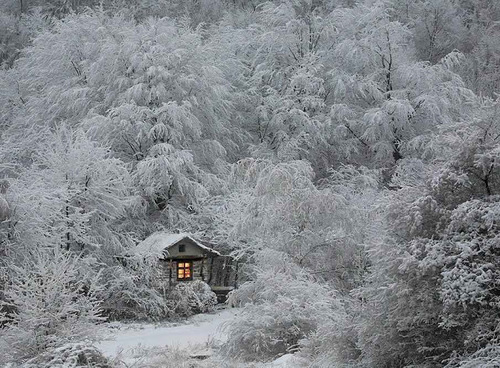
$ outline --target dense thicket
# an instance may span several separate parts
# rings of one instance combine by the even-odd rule
[[[244,316],[229,327],[228,354],[249,360],[266,360],[289,351],[301,351],[316,367],[492,367],[500,365],[499,331],[500,259],[500,132],[497,94],[500,83],[500,3],[492,0],[201,0],[141,0],[10,0],[0,4],[0,238],[0,323],[2,331],[0,360],[26,360],[89,335],[85,332],[102,318],[164,318],[190,306],[172,306],[155,279],[155,260],[131,256],[134,245],[155,230],[189,231],[230,253],[242,263],[244,285],[230,300],[243,306]],[[35,328],[45,334],[30,335]]]

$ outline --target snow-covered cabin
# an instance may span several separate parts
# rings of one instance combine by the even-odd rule
[[[214,261],[215,258],[221,257],[220,253],[198,241],[189,234],[185,233],[174,234],[165,232],[154,233],[138,244],[135,250],[137,254],[145,255],[158,255],[160,260],[160,273],[165,281],[170,286],[178,282],[184,282],[194,280],[201,280],[213,285]]]

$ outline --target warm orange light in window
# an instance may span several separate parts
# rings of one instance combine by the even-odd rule
[[[180,280],[188,280],[192,278],[191,271],[192,262],[179,262],[177,265],[177,279]]]

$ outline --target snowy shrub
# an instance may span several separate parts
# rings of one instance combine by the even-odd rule
[[[217,298],[215,293],[211,289],[209,285],[202,281],[197,280],[187,283],[178,283],[168,295],[168,302],[175,315],[185,317],[200,313],[204,313],[212,311],[217,303]]]
[[[242,311],[231,324],[227,325],[228,341],[224,346],[224,351],[228,356],[240,358],[244,360],[269,360],[280,355],[297,350],[301,342],[315,332],[319,326],[328,323],[334,325],[341,312],[341,307],[331,288],[317,282],[298,266],[292,265],[287,257],[282,256],[268,262],[273,264],[268,270],[258,270],[255,279],[246,283],[230,297],[229,303],[243,306]]]
[[[81,343],[69,343],[41,354],[25,363],[22,368],[74,368],[81,367],[104,368],[111,368],[112,366],[110,362],[104,357],[100,351],[90,344],[85,342]]]
[[[495,368],[500,366],[500,345],[492,343],[491,344],[479,350],[468,356],[464,357],[453,357],[450,362],[445,368],[479,368],[477,367],[486,368]]]
[[[312,368],[351,367],[350,363],[355,363],[359,356],[360,352],[357,343],[357,339],[356,322],[359,316],[358,300],[346,297],[343,301],[344,313],[340,314],[338,319],[325,321],[325,323],[320,325],[316,331],[302,344],[300,354],[307,359],[309,363],[308,367]],[[352,364],[352,366],[360,367],[358,365]]]
[[[156,320],[167,316],[170,310],[165,299],[158,290],[154,289],[153,280],[154,275],[150,265],[144,262],[139,262],[133,267],[123,267],[118,265],[101,270],[101,278],[104,288],[99,292],[99,296],[102,300],[101,308],[104,315],[113,320],[128,319],[151,319]]]
[[[10,277],[5,294],[8,303],[16,312],[8,316],[8,323],[2,330],[0,338],[0,361],[24,361],[34,357],[44,352],[61,346],[67,343],[95,337],[96,331],[95,324],[101,321],[99,306],[100,302],[96,297],[98,287],[95,280],[87,279],[79,272],[80,258],[58,252],[40,251],[33,251],[31,259],[26,259],[21,266],[9,265]]]
[[[449,366],[484,366],[495,357],[495,349],[490,348],[492,341],[499,341],[498,316],[500,312],[500,262],[499,258],[500,222],[500,172],[498,143],[494,141],[499,137],[498,108],[494,107],[494,113],[476,121],[459,124],[447,129],[436,143],[447,149],[450,159],[435,163],[434,169],[423,175],[420,180],[400,181],[398,190],[387,194],[382,201],[387,201],[387,224],[379,231],[386,234],[381,240],[368,245],[372,262],[366,284],[356,294],[363,300],[362,313],[358,321],[359,347],[362,352],[362,361],[369,366],[426,366],[432,362],[439,366],[453,355],[460,356]]]

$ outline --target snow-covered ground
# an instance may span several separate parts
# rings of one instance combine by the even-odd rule
[[[230,321],[238,313],[238,309],[224,309],[213,313],[196,315],[187,320],[185,324],[169,326],[164,326],[152,324],[116,325],[110,324],[105,333],[107,338],[96,346],[108,357],[116,357],[119,353],[123,356],[128,356],[133,355],[138,348],[168,347],[177,348],[186,348],[192,346],[208,345],[208,343],[219,342],[223,342],[226,337],[223,331],[222,327],[224,323]]]
[[[238,308],[224,309],[213,313],[196,315],[179,325],[145,324],[112,324],[105,325],[105,339],[96,345],[107,357],[124,362],[126,367],[141,367],[148,366],[147,361],[166,349],[171,351],[180,350],[188,350],[190,355],[205,355],[210,356],[212,353],[211,346],[219,344],[227,339],[223,328],[226,323],[231,321],[239,312]],[[291,355],[285,355],[272,363],[260,365],[258,367],[286,368],[299,367],[295,363],[295,358]]]

